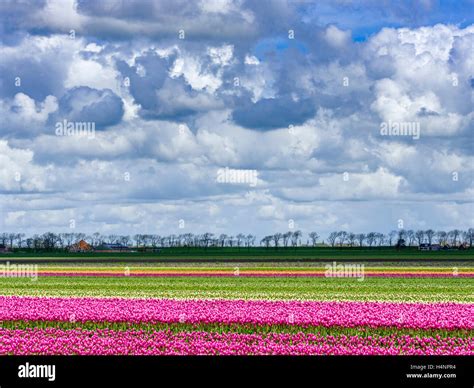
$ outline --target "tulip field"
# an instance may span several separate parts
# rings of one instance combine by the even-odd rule
[[[474,272],[472,267],[371,267],[365,269],[364,278],[327,278],[321,268],[272,266],[239,268],[214,266],[170,267],[134,266],[41,266],[36,280],[18,277],[0,278],[0,354],[23,355],[342,355],[474,355]]]

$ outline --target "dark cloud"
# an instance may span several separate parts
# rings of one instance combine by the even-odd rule
[[[0,60],[0,96],[10,98],[19,93],[24,93],[37,100],[42,100],[49,95],[60,95],[64,89],[63,83],[67,73],[67,67],[65,63],[61,61],[61,57],[52,55],[43,55],[31,56],[26,53],[19,53],[14,57],[5,57]],[[20,82],[19,86],[16,85],[17,76]]]
[[[59,101],[59,111],[54,116],[53,120],[62,120],[66,119],[70,121],[89,122],[95,123],[96,128],[99,129],[119,123],[121,121],[124,111],[122,99],[109,90],[98,90],[83,86],[70,89]]]
[[[158,102],[156,96],[156,91],[162,87],[167,76],[171,62],[171,58],[169,59],[159,57],[155,52],[148,52],[137,58],[135,66],[129,66],[125,61],[118,61],[116,67],[121,73],[124,79],[128,77],[130,81],[130,92],[134,98],[137,104],[140,104],[141,108],[148,111],[156,110]],[[144,68],[145,74],[139,75],[139,67]]]
[[[295,101],[289,96],[272,99],[262,99],[255,103],[247,102],[242,106],[235,109],[232,115],[233,120],[240,125],[249,128],[261,130],[269,130],[277,128],[287,127],[290,125],[298,125],[303,123],[315,114],[316,106],[314,102],[310,99]]]

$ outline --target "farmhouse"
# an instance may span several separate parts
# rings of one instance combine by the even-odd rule
[[[89,252],[93,250],[92,246],[85,241],[84,240],[80,240],[80,241],[68,247],[69,252]]]
[[[0,253],[8,253],[9,251],[8,247],[6,245],[2,244],[0,244]]]
[[[456,246],[451,246],[448,244],[441,245],[439,244],[433,244],[423,243],[418,246],[419,251],[420,250],[425,251],[432,251],[449,250],[456,249]],[[465,243],[458,246],[457,249],[467,249],[468,247],[466,243]]]
[[[125,245],[118,243],[104,243],[95,249],[95,252],[106,252],[110,253],[117,252],[124,252],[129,251],[129,247]]]
[[[422,251],[427,251],[431,250],[431,248],[430,244],[424,243],[421,244],[420,243],[418,249]]]

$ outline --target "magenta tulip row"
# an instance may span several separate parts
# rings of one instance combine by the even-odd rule
[[[226,355],[397,355],[401,354],[412,355],[474,355],[474,338],[425,338],[393,335],[381,337],[335,336],[323,336],[315,334],[280,334],[274,333],[266,335],[252,334],[196,332],[146,331],[126,331],[100,330],[90,331],[78,329],[64,330],[50,328],[44,329],[9,330],[0,329],[0,354],[29,355],[33,354],[54,355],[128,355],[209,355],[213,354]]]
[[[223,323],[279,325],[286,324],[303,326],[382,327],[386,326],[426,329],[474,329],[474,304],[450,303],[409,303],[363,302],[277,301],[231,300],[188,300],[154,299],[92,298],[60,298],[0,296],[0,320],[15,320],[93,322],[106,321],[110,322],[151,323],[168,323],[172,322],[191,323]]]

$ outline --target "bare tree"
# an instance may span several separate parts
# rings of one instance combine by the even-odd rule
[[[366,235],[363,233],[359,233],[361,234],[357,234],[357,239],[360,247],[362,247],[365,239],[366,239]]]
[[[319,237],[318,233],[316,232],[311,232],[310,231],[309,236],[312,242],[312,245],[313,247],[316,246],[317,241]]]
[[[385,235],[382,233],[376,233],[376,238],[378,242],[378,245],[379,247],[382,246],[385,240]]]
[[[13,249],[14,242],[16,239],[16,235],[17,237],[16,233],[9,233],[8,236],[9,246],[10,244],[10,249]]]
[[[202,237],[203,243],[205,248],[207,248],[209,245],[211,241],[214,237],[214,234],[212,233],[204,233]]]
[[[328,237],[328,242],[330,243],[331,247],[334,247],[336,243],[336,241],[339,235],[339,232],[331,232]]]
[[[245,237],[245,235],[241,233],[239,233],[238,235],[237,233],[236,239],[237,247],[240,249],[241,246],[243,241],[244,241]]]
[[[19,248],[21,248],[23,243],[23,239],[25,236],[25,234],[23,233],[18,233],[16,234],[17,246]]]
[[[474,228],[469,228],[467,232],[468,233],[469,245],[472,249],[474,238]]]
[[[356,234],[351,232],[349,232],[347,237],[350,248],[351,246],[352,248],[356,240]]]
[[[246,241],[246,244],[247,248],[248,248],[254,244],[256,237],[251,234],[249,234],[245,237]]]
[[[292,235],[291,242],[293,247],[294,247],[298,246],[298,242],[301,236],[302,236],[302,232],[299,230],[298,230],[292,233]]]
[[[227,234],[220,234],[218,238],[219,243],[221,247],[224,247],[226,243],[227,238],[228,238]]]
[[[125,246],[129,246],[129,245],[131,241],[131,237],[128,235],[124,235],[120,237],[120,243]]]
[[[193,234],[191,233],[186,233],[183,236],[185,248],[186,247],[190,248],[193,244]],[[152,235],[151,238],[151,243],[153,248],[156,248],[160,238],[160,236],[154,235]]]
[[[33,248],[34,244],[32,243],[34,242],[33,238],[27,238],[26,241],[26,245],[28,249],[29,249]]]
[[[437,231],[436,234],[436,238],[438,242],[438,244],[443,245],[445,245],[447,241],[447,233],[444,231]]]
[[[431,229],[429,229],[425,231],[425,235],[427,239],[429,245],[431,245],[433,240],[434,234],[435,236],[435,231]]]
[[[74,233],[64,233],[63,236],[64,243],[66,247],[68,247],[72,245],[74,241],[75,237]]]
[[[261,243],[263,245],[267,248],[269,248],[271,239],[272,239],[272,236],[264,236],[266,237],[262,238]]]
[[[292,232],[290,231],[287,232],[282,235],[283,241],[284,248],[285,247],[287,247],[289,242],[290,241],[292,236]]]
[[[338,234],[339,240],[339,245],[342,247],[347,238],[348,233],[344,231],[340,231]]]
[[[112,244],[116,243],[118,236],[114,234],[113,234],[106,236],[107,243]],[[135,235],[135,237],[134,238],[137,243],[137,247],[139,246],[139,242],[141,241],[141,236],[143,235]],[[137,237],[140,236],[140,240],[138,240]]]
[[[7,245],[8,237],[8,233],[2,233],[0,236],[0,240],[1,244],[5,246]]]
[[[415,236],[418,243],[418,247],[419,246],[424,242],[425,235],[425,232],[423,230],[419,230],[415,232]]]
[[[45,233],[41,236],[43,243],[43,245],[44,249],[49,250],[54,250],[56,247],[58,240],[58,238],[56,234],[49,232]]]
[[[282,234],[280,233],[275,233],[272,237],[274,243],[274,247],[277,248],[278,248],[279,241],[282,239]]]
[[[92,237],[92,246],[94,246],[96,247],[100,245],[102,241],[100,240],[102,240],[101,236],[99,232],[94,232],[96,233],[93,233],[91,237]]]
[[[396,230],[392,230],[389,234],[388,237],[389,245],[392,246],[393,244],[393,242],[398,233]]]
[[[412,230],[407,230],[406,233],[406,237],[408,241],[408,245],[410,246],[414,245],[415,237],[415,232]]]
[[[369,246],[369,247],[373,247],[372,246],[376,239],[376,234],[375,232],[371,232],[367,234],[367,242]]]
[[[457,229],[453,229],[455,230],[451,230],[448,234],[448,237],[450,240],[452,246],[457,246],[457,242],[460,235],[460,230]]]

